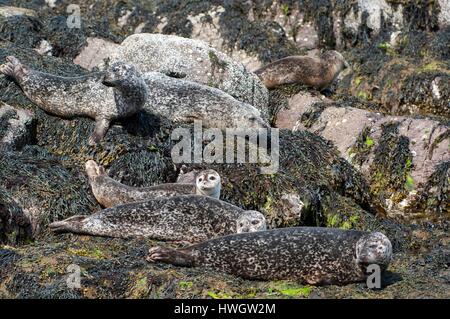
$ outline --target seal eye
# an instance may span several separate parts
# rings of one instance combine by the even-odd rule
[[[210,176],[209,179],[210,180],[214,181],[216,178],[214,176]]]
[[[259,222],[258,220],[254,220],[250,223],[252,223],[252,225],[256,225],[260,223]]]
[[[199,178],[198,181],[201,182],[203,181],[203,178]]]

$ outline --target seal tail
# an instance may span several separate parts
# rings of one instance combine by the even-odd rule
[[[28,70],[27,69],[18,59],[13,56],[10,56],[6,57],[6,63],[0,66],[0,73],[4,74],[11,77],[12,78],[17,82],[21,82],[24,76],[28,74]]]
[[[86,217],[87,216],[78,215],[76,215],[61,221],[54,222],[49,225],[49,227],[53,232],[58,233],[68,233],[66,232],[80,233],[81,231],[82,225],[82,221],[84,221]]]
[[[177,250],[169,248],[158,247],[154,247],[149,250],[149,256],[145,259],[149,262],[154,263],[159,262],[176,265],[177,266],[190,267],[194,266],[194,259],[191,255],[186,252],[183,252],[183,250]]]

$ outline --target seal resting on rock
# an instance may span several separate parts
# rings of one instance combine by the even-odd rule
[[[100,166],[93,160],[90,160],[85,163],[86,172],[88,176],[90,185],[93,193],[98,202],[104,207],[111,207],[126,203],[180,195],[194,194],[208,196],[218,199],[220,197],[221,185],[221,179],[219,174],[213,170],[205,170],[200,172],[196,177],[195,184],[181,183],[174,183],[164,184],[148,187],[134,187],[123,184],[107,176],[104,167]]]
[[[196,195],[181,195],[172,197],[161,198],[149,201],[129,203],[106,209],[89,216],[74,216],[62,221],[55,222],[49,225],[50,229],[56,232],[69,232],[88,235],[127,238],[132,237],[145,237],[160,240],[197,242],[220,236],[236,233],[264,230],[267,226],[264,216],[256,211],[246,211],[238,207],[211,197]]]
[[[255,71],[267,88],[271,89],[288,84],[303,84],[321,90],[329,86],[344,68],[348,67],[348,64],[339,52],[333,50],[322,53],[319,57],[303,56],[290,56],[273,62]]]
[[[139,72],[131,65],[119,62],[115,63],[105,72],[98,72],[86,76],[72,77],[64,77],[52,75],[34,70],[23,64],[16,57],[8,56],[5,63],[0,68],[0,72],[13,78],[21,88],[26,96],[46,112],[65,118],[71,118],[77,116],[85,116],[95,119],[96,123],[94,131],[89,140],[89,145],[94,145],[101,141],[110,126],[111,121],[133,115],[143,107],[148,97],[148,89]]]
[[[307,227],[296,227],[233,235],[217,238],[177,250],[168,248],[156,247],[150,249],[147,259],[150,262],[161,262],[173,264],[179,266],[202,266],[229,273],[249,279],[266,280],[294,280],[311,285],[334,284],[343,284],[365,280],[367,266],[373,264],[379,265],[382,270],[386,269],[392,257],[392,247],[388,238],[381,233],[377,232],[370,233],[353,230],[345,230],[333,228]]]
[[[270,128],[263,114],[258,109],[251,105],[238,101],[230,95],[218,89],[186,80],[169,77],[161,73],[153,72],[148,72],[143,75],[145,81],[149,88],[149,97],[144,109],[151,113],[168,119],[176,123],[192,123],[196,120],[201,121],[203,127],[224,129],[229,128]]]

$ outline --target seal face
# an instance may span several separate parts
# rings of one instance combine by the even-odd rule
[[[336,51],[326,51],[318,57],[302,56],[290,56],[273,62],[255,71],[255,72],[269,89],[288,84],[303,84],[321,90],[330,85],[344,68],[348,67],[348,64],[340,53]]]
[[[151,262],[162,262],[182,266],[198,266],[209,267],[214,269],[250,279],[269,280],[294,280],[309,284],[343,284],[365,280],[367,262],[379,265],[382,269],[386,269],[392,257],[392,247],[388,238],[380,233],[369,233],[361,231],[314,227],[295,227],[248,233],[236,234],[212,239],[201,243],[177,250],[159,247],[151,248],[147,260]]]
[[[210,196],[219,199],[220,195],[221,187],[221,179],[219,174],[214,170],[210,169],[208,170],[200,171],[196,179],[196,194],[201,195]]]
[[[74,216],[62,221],[52,223],[48,226],[53,231],[62,233],[67,232],[90,235],[127,238],[132,237],[145,237],[160,240],[197,242],[220,236],[241,232],[245,230],[252,231],[257,231],[266,229],[265,218],[260,212],[246,211],[238,207],[211,197],[196,195],[181,195],[172,197],[160,198],[154,200],[129,203],[106,209],[89,216]],[[245,227],[240,227],[241,222]]]
[[[132,115],[142,108],[148,98],[148,89],[140,73],[131,65],[118,62],[105,72],[100,72],[78,77],[61,77],[33,70],[20,62],[17,58],[9,56],[6,63],[0,66],[0,73],[10,76],[18,84],[29,99],[45,111],[58,116],[69,118],[77,116],[85,116],[95,119],[96,123],[94,131],[89,140],[89,145],[94,145],[101,141],[108,129],[111,121]]]
[[[164,184],[148,187],[134,187],[123,184],[107,176],[104,168],[91,159],[85,163],[86,172],[88,176],[90,185],[95,198],[104,207],[111,207],[122,204],[139,201],[182,195],[194,194],[213,197],[219,199],[221,188],[221,181],[220,176],[215,170],[206,170],[199,173],[195,184],[185,183],[172,183]]]

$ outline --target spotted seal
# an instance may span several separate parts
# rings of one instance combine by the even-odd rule
[[[62,77],[34,70],[23,64],[16,57],[8,56],[5,64],[0,66],[0,72],[13,78],[21,88],[26,96],[46,112],[65,118],[71,118],[77,116],[85,116],[95,119],[96,123],[94,131],[89,140],[89,145],[95,145],[104,137],[110,125],[111,121],[133,115],[143,107],[148,97],[148,89],[139,71],[132,65],[119,62],[112,65],[107,71],[93,73],[85,76],[73,77]]]
[[[129,203],[106,209],[89,216],[74,216],[62,221],[55,222],[49,225],[50,229],[56,232],[69,232],[89,235],[127,238],[132,237],[145,237],[160,240],[197,242],[208,239],[229,234],[262,230],[266,228],[266,222],[264,216],[256,211],[246,211],[236,206],[214,198],[200,195],[182,195],[173,197],[159,198],[154,200]]]
[[[192,123],[196,120],[201,122],[203,127],[224,129],[229,128],[269,128],[270,126],[267,121],[267,114],[249,104],[241,102],[230,95],[216,88],[182,79],[170,77],[158,72],[145,72],[143,77],[148,87],[150,88],[148,102],[144,105],[144,109],[150,113],[170,120],[175,123]]]
[[[221,179],[219,174],[213,170],[204,170],[198,173],[194,184],[184,183],[172,183],[164,184],[148,187],[134,187],[123,184],[113,179],[107,175],[103,166],[99,166],[95,161],[90,160],[85,163],[86,172],[88,176],[90,185],[93,193],[98,202],[104,207],[112,207],[117,205],[126,203],[172,196],[194,194],[208,196],[218,199],[220,197],[221,185]]]
[[[365,280],[367,265],[376,264],[383,270],[387,268],[392,256],[392,247],[388,238],[380,232],[369,233],[361,231],[314,227],[296,227],[248,233],[237,234],[217,238],[177,250],[168,248],[156,247],[150,249],[147,260],[151,262],[162,262],[182,266],[202,266],[240,276],[247,279],[268,280],[296,280],[304,283],[317,285],[324,284],[343,284]]]
[[[291,84],[302,84],[322,90],[331,84],[334,80],[344,68],[348,67],[348,64],[339,52],[333,50],[322,53],[319,57],[303,56],[290,56],[273,62],[255,71],[267,88],[271,89],[282,85]]]

